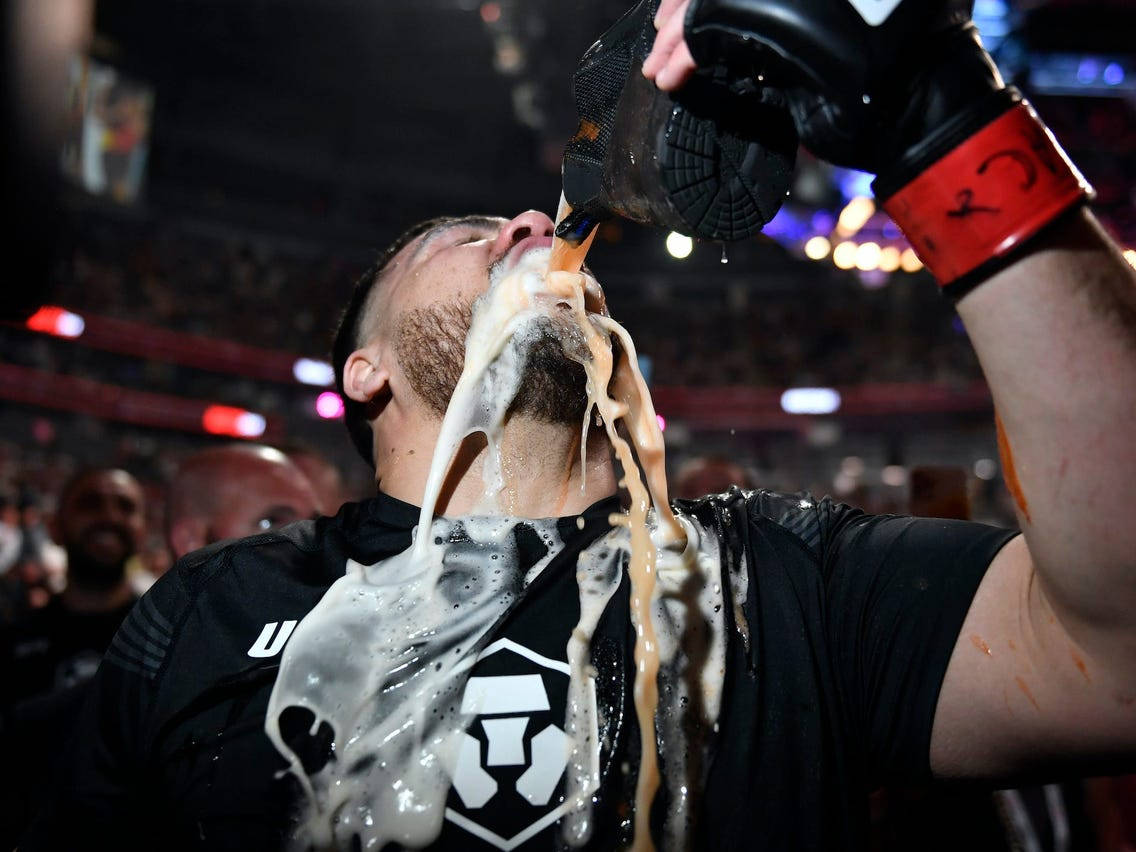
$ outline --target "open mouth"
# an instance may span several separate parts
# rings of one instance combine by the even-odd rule
[[[509,250],[506,257],[507,269],[511,270],[516,267],[520,260],[528,251],[539,248],[551,248],[553,240],[552,235],[532,235],[521,240]]]

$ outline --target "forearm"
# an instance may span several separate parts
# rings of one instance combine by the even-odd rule
[[[1018,514],[1043,592],[1066,627],[1093,643],[1093,636],[1136,635],[1136,522],[1132,515],[1136,492],[1136,275],[1088,211],[1074,211],[1037,238],[1028,253],[964,297],[957,305],[989,382],[1001,424],[1004,476],[1015,495]]]

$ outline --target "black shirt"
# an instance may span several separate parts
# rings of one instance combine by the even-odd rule
[[[990,560],[1013,533],[966,522],[867,516],[855,509],[807,496],[735,491],[683,505],[721,544],[728,628],[722,706],[705,761],[694,836],[699,847],[718,849],[860,849],[865,841],[867,792],[883,781],[927,780],[931,725],[942,679],[966,611]],[[97,676],[77,736],[72,768],[21,850],[67,848],[78,843],[130,848],[268,849],[286,844],[296,807],[296,787],[264,730],[266,709],[286,639],[352,560],[367,566],[407,548],[418,513],[413,507],[382,495],[327,518],[202,551],[183,560],[146,595],[119,632]],[[521,678],[527,703],[481,714],[469,727],[471,758],[452,787],[438,848],[555,848],[561,777],[547,794],[558,767],[549,756],[564,722],[565,646],[579,615],[574,554],[608,530],[609,499],[586,511],[582,531],[571,517],[558,523],[565,545],[476,652],[469,678],[500,692],[498,678]],[[629,699],[633,666],[626,579],[604,612],[592,644],[600,718],[601,776],[592,849],[609,849],[626,839],[639,740]],[[314,771],[327,758],[333,733],[299,714],[281,726],[290,745]],[[535,562],[543,546],[517,525],[518,546]],[[668,805],[663,794],[651,813],[657,825]]]
[[[104,653],[135,601],[105,612],[78,612],[67,609],[57,595],[42,609],[30,611],[24,619],[0,632],[0,677],[5,685],[4,704],[12,704],[39,695],[72,687],[93,676]]]

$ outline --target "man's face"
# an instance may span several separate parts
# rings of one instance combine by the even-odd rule
[[[490,282],[510,272],[527,252],[552,246],[553,223],[546,215],[529,210],[513,219],[476,217],[458,219],[427,232],[404,247],[387,266],[373,303],[371,331],[386,340],[394,350],[397,367],[409,386],[433,414],[442,416],[460,376],[474,300],[488,290]],[[564,356],[560,341],[573,333],[574,325],[564,316],[542,323],[544,333],[531,351],[522,390],[513,409],[549,422],[579,422],[586,403],[582,366]]]
[[[126,561],[136,552],[144,534],[145,524],[142,488],[131,475],[121,470],[94,471],[73,484],[61,501],[58,512],[57,528],[61,543],[68,552],[68,570],[77,581],[98,585],[118,582],[123,575]]]
[[[312,518],[320,514],[316,496],[310,484],[296,468],[282,463],[251,458],[235,460],[227,471],[218,471],[214,512],[208,519],[207,543],[257,534],[294,521]]]

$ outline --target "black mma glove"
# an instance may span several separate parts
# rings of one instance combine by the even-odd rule
[[[1018,246],[1059,215],[1091,195],[1091,190],[1018,91],[1004,84],[970,20],[971,0],[691,0],[685,19],[685,40],[698,66],[726,64],[735,78],[760,78],[783,91],[803,145],[831,163],[877,173],[873,188],[884,208],[905,233],[927,267],[956,298],[1004,262]]]
[[[756,234],[778,211],[789,189],[798,144],[792,123],[779,96],[742,79],[729,80],[723,68],[710,68],[697,74],[681,92],[672,95],[659,91],[639,70],[655,37],[652,21],[659,0],[641,0],[586,52],[573,78],[573,92],[581,125],[566,149],[562,170],[564,194],[573,211],[557,227],[557,235],[578,244],[598,222],[615,214],[641,223],[659,226],[704,239],[735,240]]]

